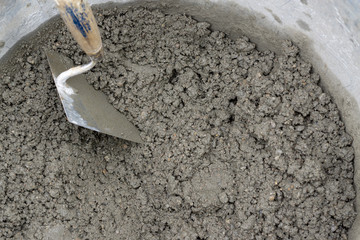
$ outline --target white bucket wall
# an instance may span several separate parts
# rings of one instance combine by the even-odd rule
[[[355,179],[357,194],[357,208],[359,212],[360,201],[360,108],[360,1],[356,0],[255,0],[182,0],[151,0],[153,4],[159,3],[162,7],[171,11],[185,12],[201,20],[206,20],[213,24],[214,28],[228,33],[234,36],[244,34],[248,35],[252,41],[256,42],[260,48],[267,47],[275,51],[279,38],[290,38],[300,46],[304,57],[311,61],[315,69],[322,76],[322,84],[333,97],[340,109],[348,131],[354,138],[354,146],[356,151],[355,170]],[[27,34],[33,31],[47,20],[56,15],[57,11],[53,0],[0,0],[0,59],[19,40]],[[351,240],[360,240],[360,215],[354,224],[349,236]],[[109,2],[105,0],[87,0],[92,4]],[[132,0],[114,0],[111,2],[122,3],[128,3]],[[140,1],[137,5],[142,5],[145,1]],[[193,1],[195,7],[189,7]]]

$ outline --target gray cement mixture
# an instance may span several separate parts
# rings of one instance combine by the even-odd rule
[[[139,8],[127,10],[99,10],[96,14],[105,47],[105,59],[86,75],[89,82],[107,95],[110,102],[141,130],[145,144],[135,144],[75,126],[67,122],[43,49],[53,49],[73,59],[76,65],[89,61],[74,41],[60,20],[56,19],[37,32],[29,41],[22,42],[0,69],[0,239],[271,239],[347,239],[347,233],[355,218],[353,175],[354,150],[351,145],[352,140],[340,118],[338,109],[329,96],[318,86],[320,79],[309,64],[299,57],[299,49],[288,41],[282,42],[283,54],[276,55],[269,51],[259,51],[245,36],[233,41],[221,32],[209,30],[209,23],[196,21],[185,15],[166,15],[161,12]]]

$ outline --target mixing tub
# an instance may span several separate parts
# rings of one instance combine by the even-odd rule
[[[234,38],[244,34],[249,37],[251,41],[255,42],[260,50],[265,48],[277,52],[279,47],[279,39],[290,39],[300,47],[302,57],[311,62],[316,70],[321,76],[321,83],[323,88],[330,93],[340,110],[348,132],[353,136],[354,140],[353,144],[356,152],[355,165],[355,181],[357,194],[360,188],[360,60],[360,0],[320,0],[316,1],[302,0],[205,0],[181,1],[175,0],[141,1],[113,0],[111,4],[138,5],[159,8],[166,12],[179,12],[188,14],[199,20],[210,22],[213,29],[225,32]],[[3,58],[10,48],[23,37],[57,14],[54,1],[50,0],[30,0],[26,1],[10,0],[1,0],[0,9],[0,58]],[[355,240],[360,239],[360,214],[349,233],[349,238]],[[108,2],[105,0],[90,0],[91,4],[98,4]],[[357,195],[357,211],[360,206],[360,194]]]

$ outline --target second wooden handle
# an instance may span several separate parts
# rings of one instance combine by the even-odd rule
[[[99,30],[96,21],[89,4],[86,0],[55,0],[55,1],[60,12],[62,18],[65,23],[75,39],[83,50],[85,51],[85,53],[91,57],[100,58],[102,54],[102,43]]]

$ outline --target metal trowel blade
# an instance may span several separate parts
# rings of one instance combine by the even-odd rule
[[[126,117],[113,107],[108,101],[106,96],[100,91],[95,90],[87,81],[84,76],[81,74],[67,80],[66,83],[75,90],[76,94],[66,95],[70,97],[64,98],[60,97],[63,106],[67,117],[68,121],[79,126],[127,140],[139,143],[143,143],[138,130],[135,126],[126,119]],[[52,51],[47,51],[46,54],[54,79],[60,74],[73,66],[72,61],[68,58]]]

